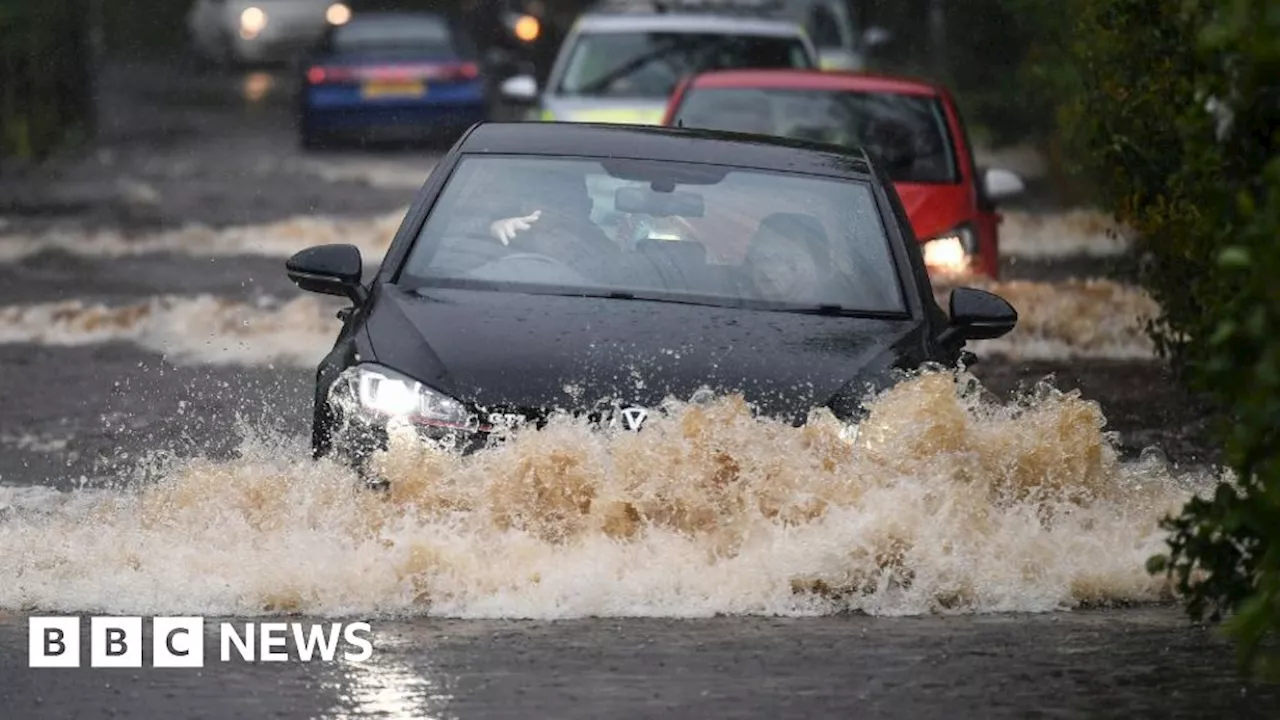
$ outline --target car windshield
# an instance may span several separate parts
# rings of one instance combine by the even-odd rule
[[[773,68],[810,68],[813,64],[804,44],[798,37],[680,32],[619,33],[615,32],[584,33],[574,46],[558,91],[564,95],[585,96],[667,98],[684,76],[706,70],[748,67]]]
[[[764,134],[820,141],[847,146],[861,146],[885,165],[885,170],[895,182],[934,183],[957,183],[960,176],[946,117],[941,102],[933,97],[897,93],[739,88],[704,88],[689,90],[675,117],[682,126]]]
[[[905,311],[902,287],[872,187],[867,182],[711,165],[615,159],[465,156],[452,174],[408,256],[399,279],[405,286],[460,288],[536,294],[562,294],[645,299],[777,310],[901,316]]]
[[[449,25],[442,19],[431,15],[415,16],[398,14],[381,17],[367,16],[355,19],[334,30],[330,46],[338,52],[355,52],[384,50],[415,51],[427,54],[448,54],[456,52],[455,39]]]

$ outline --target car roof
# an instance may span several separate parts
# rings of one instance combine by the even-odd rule
[[[786,171],[864,180],[874,179],[873,169],[866,153],[861,149],[772,136],[759,136],[700,129],[689,129],[644,125],[606,124],[567,122],[489,122],[475,125],[460,142],[458,152],[465,154],[513,154],[559,156],[588,156],[726,165],[762,170]]]
[[[350,21],[334,28],[336,30],[353,25],[372,21],[384,24],[389,22],[422,21],[433,22],[452,30],[457,23],[456,19],[447,13],[438,10],[424,9],[375,9],[353,12]]]
[[[691,87],[706,88],[754,88],[820,90],[843,90],[905,94],[937,97],[947,93],[942,86],[917,79],[900,76],[884,75],[866,72],[792,69],[734,69],[710,71],[697,75],[691,82]]]
[[[804,32],[796,22],[786,20],[684,12],[666,13],[593,12],[581,15],[575,25],[578,30],[603,33],[614,32],[659,31],[669,32],[716,33],[747,35],[800,36]]]

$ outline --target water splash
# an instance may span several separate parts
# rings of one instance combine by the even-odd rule
[[[462,458],[398,438],[377,461],[392,487],[385,493],[362,491],[345,468],[308,459],[304,440],[250,437],[233,461],[177,460],[156,479],[89,495],[87,501],[14,508],[0,525],[0,607],[50,611],[221,614],[425,614],[462,617],[705,616],[720,614],[806,615],[850,611],[895,615],[941,612],[1051,611],[1090,603],[1158,600],[1170,592],[1161,579],[1147,575],[1142,563],[1163,544],[1156,522],[1200,486],[1175,479],[1159,461],[1122,464],[1108,442],[1098,405],[1048,387],[1007,406],[982,401],[971,378],[928,372],[892,388],[875,402],[853,445],[840,439],[841,424],[823,415],[802,429],[754,418],[739,398],[723,398],[651,419],[642,433],[594,432],[569,418],[521,432],[501,446]]]

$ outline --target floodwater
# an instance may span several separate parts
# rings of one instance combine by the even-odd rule
[[[1221,478],[1212,464],[1170,462],[1196,414],[1165,381],[1140,328],[1155,307],[1143,293],[1110,277],[1043,272],[1112,257],[1121,244],[1090,210],[1006,210],[1005,255],[1041,267],[1037,275],[986,285],[1012,300],[1022,316],[1018,332],[974,349],[982,359],[972,376],[938,372],[912,378],[877,399],[851,444],[828,417],[800,429],[752,418],[736,397],[671,408],[639,434],[601,434],[567,419],[466,459],[400,443],[380,460],[394,483],[389,494],[360,492],[347,470],[308,459],[307,434],[313,365],[332,342],[339,302],[298,294],[283,279],[282,258],[308,244],[352,241],[376,263],[431,157],[348,154],[306,156],[290,149],[285,116],[213,109],[181,114],[187,134],[138,137],[149,118],[119,120],[109,146],[42,192],[75,195],[52,217],[13,216],[0,224],[0,693],[5,717],[161,715],[347,717],[849,716],[1274,717],[1280,694],[1237,677],[1230,646],[1210,630],[1189,626],[1144,562],[1164,547],[1158,519]],[[375,654],[368,662],[221,663],[210,634],[204,671],[27,669],[26,617],[56,614],[225,615],[232,622],[366,620],[373,626]],[[162,71],[130,77],[121,94],[164,84]],[[1016,390],[1045,371],[1068,378]],[[116,98],[107,119],[137,106]]]

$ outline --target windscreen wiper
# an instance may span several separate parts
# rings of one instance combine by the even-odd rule
[[[640,301],[707,307],[732,308],[738,305],[687,299],[673,298],[642,294],[624,291],[561,291],[559,292],[537,292],[538,295],[550,295],[560,297],[574,297],[597,298]]]
[[[676,35],[660,47],[639,56],[610,72],[582,86],[579,90],[579,94],[591,94],[604,89],[615,81],[632,73],[643,66],[676,50],[687,50],[691,48],[696,51],[709,49],[716,50],[737,39],[731,36],[723,36],[712,42],[700,44],[693,39]],[[695,67],[690,73],[700,72],[701,68]]]
[[[852,317],[874,319],[899,319],[907,316],[902,312],[894,311],[863,310],[850,308],[837,304],[819,304],[814,306],[798,308],[788,308],[780,311],[791,313],[813,315],[844,317]]]
[[[678,38],[673,38],[665,44],[637,57],[617,68],[580,87],[579,94],[593,94],[602,90],[617,80],[630,74],[647,64],[677,49],[681,43]]]

